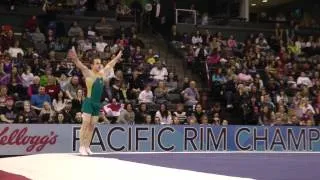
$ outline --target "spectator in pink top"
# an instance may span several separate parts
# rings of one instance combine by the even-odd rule
[[[234,48],[238,47],[237,46],[237,44],[236,39],[235,41],[233,35],[231,35],[228,40],[227,43],[228,47],[233,49]]]
[[[209,57],[208,55],[207,61],[209,65],[219,64],[217,63],[219,63],[221,58],[219,53],[217,49],[213,49],[213,51]]]

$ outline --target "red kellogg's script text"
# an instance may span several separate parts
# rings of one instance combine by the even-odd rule
[[[55,134],[55,132],[51,131],[49,135],[32,135],[28,134],[28,127],[25,127],[21,129],[15,129],[12,131],[10,131],[10,127],[6,127],[1,130],[0,128],[0,145],[10,145],[23,146],[27,146],[26,148],[26,152],[30,152],[34,150],[38,152],[42,151],[45,147],[45,146],[49,144],[51,145],[55,144],[57,139],[58,135]]]

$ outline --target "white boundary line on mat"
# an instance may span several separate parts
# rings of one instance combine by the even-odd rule
[[[320,152],[302,151],[278,151],[280,152],[272,151],[199,151],[195,152],[110,152],[98,153],[94,153],[94,155],[113,154],[320,154]],[[78,153],[73,153],[76,154]]]

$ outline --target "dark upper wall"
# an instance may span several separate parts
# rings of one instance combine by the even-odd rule
[[[320,16],[320,10],[319,12],[320,6],[320,1],[318,0],[294,0],[292,2],[274,7],[260,8],[257,9],[252,12],[254,13],[265,12],[270,15],[276,15],[280,12],[286,14],[284,15],[289,15],[291,11],[298,8],[302,8],[306,17],[310,17],[319,18]]]

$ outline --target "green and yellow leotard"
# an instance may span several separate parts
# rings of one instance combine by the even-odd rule
[[[89,114],[93,116],[98,116],[100,112],[101,104],[101,97],[103,92],[104,86],[104,82],[103,77],[99,75],[96,75],[92,77],[86,77],[87,95],[87,96],[83,103],[82,108],[82,112],[85,113]]]

